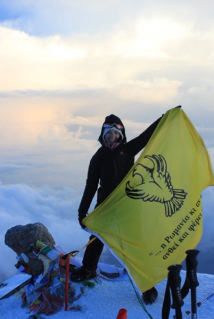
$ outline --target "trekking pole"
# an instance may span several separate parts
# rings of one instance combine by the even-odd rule
[[[207,296],[207,297],[202,300],[198,302],[197,303],[197,307],[199,307],[204,303],[214,296],[214,292],[212,292],[212,293]],[[188,314],[189,315],[191,311],[187,310],[186,309],[186,314]]]
[[[186,261],[187,275],[189,282],[189,286],[191,290],[191,318],[193,319],[197,319],[197,309],[196,292],[196,288],[199,284],[199,283],[197,279],[197,267],[198,263],[197,260],[197,256],[199,252],[198,250],[187,250],[186,253],[187,254]]]
[[[168,267],[169,272],[168,273],[168,279],[165,294],[163,306],[162,311],[162,319],[168,319],[169,317],[170,309],[170,305],[174,310],[175,308],[175,313],[174,318],[178,319],[182,319],[182,315],[181,308],[182,307],[184,303],[182,297],[180,287],[181,282],[180,271],[182,267],[181,265],[173,265]],[[170,291],[171,289],[172,299],[172,306],[171,304],[170,295]]]
[[[177,319],[182,319],[182,315],[181,308],[182,307],[184,303],[181,294],[180,286],[181,284],[181,280],[180,273],[182,266],[180,265],[173,265],[169,267],[168,268],[169,272],[169,276],[170,288],[172,292],[172,296],[173,302],[171,307],[174,309],[175,309],[175,314],[174,318]]]
[[[212,297],[214,296],[214,292],[212,293],[202,300],[203,301],[197,302],[197,307],[199,307],[208,300]]]

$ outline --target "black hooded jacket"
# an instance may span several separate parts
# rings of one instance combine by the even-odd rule
[[[93,198],[97,190],[97,206],[103,202],[124,178],[134,164],[135,155],[145,147],[160,120],[160,118],[152,124],[142,133],[137,137],[128,142],[126,140],[125,129],[121,119],[112,114],[107,116],[104,123],[114,123],[123,125],[123,138],[119,146],[113,150],[108,148],[104,145],[102,137],[104,128],[102,127],[101,133],[98,140],[102,145],[93,156],[90,162],[88,172],[85,189],[83,195],[79,208],[79,219],[80,221],[85,217],[87,213]]]

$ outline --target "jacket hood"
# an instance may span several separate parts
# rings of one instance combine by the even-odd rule
[[[106,117],[101,129],[101,133],[98,139],[98,140],[103,146],[103,141],[102,137],[103,135],[104,129],[103,125],[108,123],[115,124],[113,123],[117,124],[121,124],[123,127],[122,131],[123,137],[122,143],[126,143],[126,139],[125,128],[120,118],[113,114],[110,115]]]

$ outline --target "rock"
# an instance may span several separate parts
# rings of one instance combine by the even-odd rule
[[[6,231],[5,238],[5,244],[17,253],[18,257],[23,253],[25,253],[29,259],[28,266],[30,269],[33,276],[37,276],[43,272],[44,268],[42,261],[34,254],[31,252],[27,252],[31,244],[35,245],[36,241],[39,240],[45,244],[53,248],[55,244],[55,242],[52,236],[49,232],[47,228],[41,223],[37,223],[33,224],[28,224],[24,226],[20,225],[15,226]]]
[[[49,232],[47,228],[41,223],[37,223],[33,224],[28,224],[24,226],[20,225],[15,226],[6,231],[5,238],[5,244],[9,246],[12,249],[19,255],[22,253],[26,252],[26,251],[30,245],[31,244],[35,244],[37,240],[39,240],[53,248],[55,244],[55,242],[52,236]]]

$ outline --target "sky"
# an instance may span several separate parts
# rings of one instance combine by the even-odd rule
[[[213,16],[214,4],[212,0],[169,1],[113,0],[106,1],[90,0],[42,0],[35,1],[27,0],[0,0],[0,149],[0,183],[1,194],[0,214],[2,222],[0,226],[2,243],[7,229],[15,225],[41,221],[47,225],[58,243],[68,249],[76,245],[77,238],[79,243],[84,244],[88,236],[79,226],[77,220],[77,210],[85,184],[89,160],[99,146],[97,139],[105,116],[113,113],[121,117],[125,125],[128,139],[135,137],[169,109],[178,105],[182,107],[204,140],[214,168],[214,108],[213,104],[214,90],[214,25]],[[213,219],[214,193],[213,188],[208,188],[204,193],[204,233],[201,243],[205,272],[211,272],[213,257],[214,236],[211,227]],[[6,253],[12,264],[14,256],[7,247],[3,247],[1,253]]]

